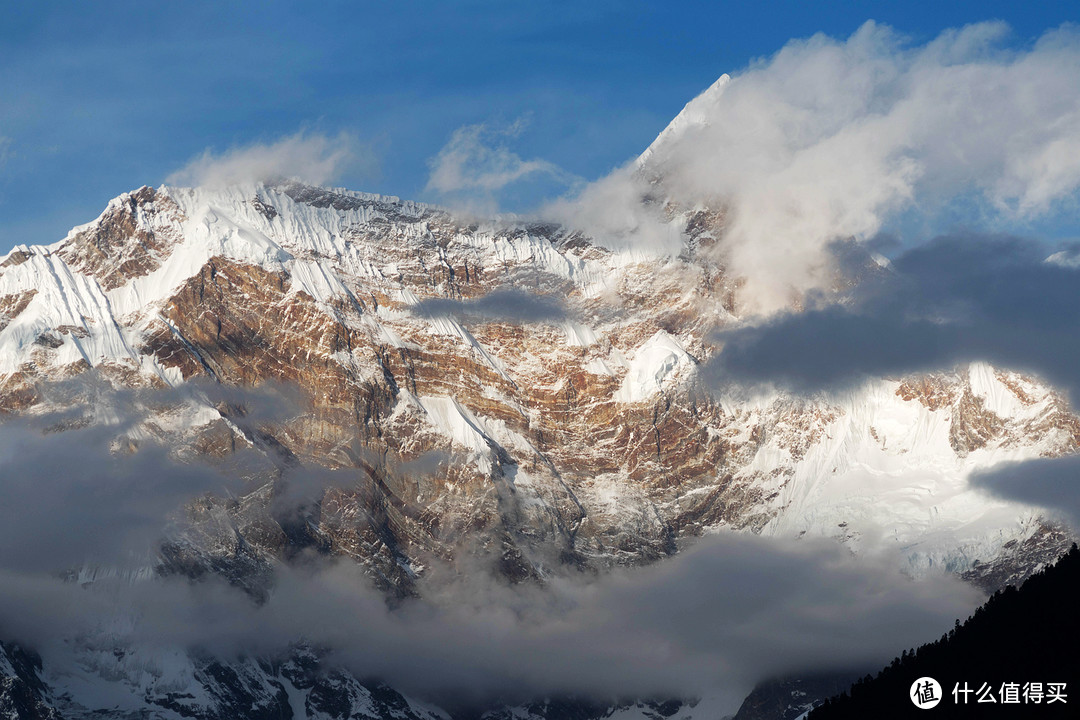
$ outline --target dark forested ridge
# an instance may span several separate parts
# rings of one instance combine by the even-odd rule
[[[904,653],[874,677],[869,675],[854,684],[847,692],[830,699],[809,714],[808,720],[830,720],[925,717],[1002,718],[1080,718],[1080,550],[1075,546],[1054,565],[1032,576],[1018,589],[1012,586],[996,593],[967,620],[934,642]],[[933,708],[918,708],[909,696],[914,682],[922,677],[932,677],[941,685],[940,702]]]

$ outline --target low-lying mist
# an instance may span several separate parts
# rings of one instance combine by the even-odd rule
[[[905,648],[936,636],[978,604],[977,591],[943,576],[916,582],[900,574],[894,557],[856,556],[829,541],[784,541],[728,532],[704,536],[670,558],[650,566],[588,573],[553,566],[543,581],[511,585],[480,560],[463,553],[455,564],[431,564],[418,583],[419,596],[391,603],[359,565],[346,558],[302,555],[291,562],[276,561],[271,589],[261,603],[220,577],[161,577],[152,572],[156,542],[178,523],[183,503],[206,493],[241,495],[254,489],[228,472],[145,440],[135,449],[115,442],[169,402],[221,403],[205,385],[163,392],[111,393],[96,385],[94,422],[57,427],[56,416],[6,421],[0,439],[0,505],[10,509],[0,531],[0,636],[38,649],[48,666],[60,670],[78,661],[74,641],[112,643],[154,668],[156,659],[182,649],[227,658],[280,655],[298,641],[310,644],[359,677],[382,679],[398,690],[438,701],[512,701],[564,693],[598,698],[721,695],[735,706],[756,682],[778,674],[871,667]],[[277,401],[273,391],[259,390],[245,403],[242,391],[230,390],[228,400],[254,423],[267,423],[295,411],[295,397]],[[312,485],[295,497],[304,502],[325,485],[362,481],[363,475],[312,470]],[[96,580],[78,583],[67,570],[96,567]],[[305,467],[288,470],[299,484]],[[67,410],[63,417],[83,417],[82,410]]]

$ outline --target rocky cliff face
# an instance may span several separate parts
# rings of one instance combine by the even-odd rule
[[[1034,510],[980,496],[966,484],[970,472],[1007,460],[1073,452],[1080,441],[1080,422],[1054,390],[1020,374],[979,364],[921,377],[881,379],[842,394],[804,398],[719,386],[699,371],[717,347],[716,331],[739,324],[739,285],[707,249],[723,229],[724,213],[669,207],[669,216],[684,229],[684,251],[676,257],[606,249],[592,239],[550,224],[464,222],[439,209],[383,197],[285,182],[224,189],[143,188],[112,201],[102,216],[51,247],[18,247],[0,262],[0,411],[31,416],[59,406],[48,385],[93,371],[112,386],[160,391],[197,379],[244,389],[279,382],[300,391],[289,412],[251,422],[244,404],[163,395],[156,410],[123,438],[125,451],[137,452],[140,442],[163,441],[179,457],[201,456],[225,464],[242,449],[267,459],[235,498],[200,498],[160,549],[158,573],[223,574],[258,598],[274,565],[305,551],[353,558],[393,597],[409,596],[430,562],[474,556],[512,582],[539,580],[552,573],[653,562],[703,533],[730,530],[789,536],[830,536],[857,551],[887,546],[913,576],[946,570],[990,586],[1023,576],[1066,546],[1070,537]],[[324,682],[349,685],[334,697],[378,695],[353,679],[307,676],[299,665],[258,670],[270,716],[287,717],[291,691],[304,687],[315,704]],[[280,499],[289,495],[289,468],[320,468],[349,477],[284,513]],[[183,698],[156,697],[151,703],[190,717]],[[223,681],[209,664],[201,688]]]

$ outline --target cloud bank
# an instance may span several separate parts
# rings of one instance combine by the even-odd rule
[[[320,134],[308,134],[302,131],[267,144],[260,143],[234,148],[219,154],[209,149],[166,178],[166,183],[174,185],[219,188],[237,184],[268,181],[280,178],[294,178],[313,185],[325,185],[336,179],[352,167],[371,162],[370,155],[351,134],[342,133],[332,137]]]
[[[707,370],[715,383],[770,383],[801,392],[840,388],[861,382],[865,378],[947,368],[966,361],[986,361],[1004,368],[1032,372],[1080,399],[1080,373],[1074,360],[1080,353],[1080,269],[1043,258],[1049,253],[1042,244],[1008,236],[961,234],[942,237],[895,257],[888,272],[857,287],[848,303],[822,305],[797,314],[779,315],[766,322],[720,334],[722,348]]]
[[[444,701],[519,700],[556,693],[576,693],[596,698],[720,694],[733,709],[759,679],[790,671],[862,668],[883,662],[901,648],[932,638],[979,602],[975,591],[948,577],[916,583],[898,573],[894,557],[855,557],[831,542],[794,543],[731,534],[709,537],[660,565],[599,575],[550,575],[545,585],[511,586],[478,568],[433,566],[419,585],[422,596],[390,608],[360,567],[347,560],[279,565],[268,598],[260,604],[222,580],[104,576],[85,586],[57,575],[75,566],[116,564],[133,557],[146,568],[166,517],[191,498],[206,493],[243,493],[211,468],[185,463],[145,442],[135,452],[117,451],[116,433],[127,434],[144,416],[131,408],[156,398],[98,395],[96,401],[111,423],[47,433],[33,424],[5,423],[0,448],[0,474],[18,481],[0,486],[5,506],[19,508],[0,529],[0,636],[36,647],[59,673],[76,662],[70,638],[81,638],[76,647],[105,647],[104,659],[116,664],[113,648],[122,647],[139,678],[172,652],[195,650],[228,659],[244,655],[274,655],[301,639],[329,651],[331,660],[361,676],[382,678],[400,690]],[[271,402],[247,416],[265,420]],[[215,402],[243,403],[235,394]]]

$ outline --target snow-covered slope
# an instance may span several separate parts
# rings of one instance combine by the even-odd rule
[[[949,386],[954,399],[948,404],[928,400],[911,381],[881,381],[837,399],[834,419],[821,427],[821,439],[796,460],[778,443],[767,443],[743,472],[760,479],[761,488],[775,487],[777,512],[761,532],[794,536],[821,535],[838,537],[855,550],[889,545],[900,550],[915,576],[936,570],[965,573],[999,555],[1009,543],[1023,542],[1041,530],[1040,511],[990,497],[968,485],[971,473],[1006,462],[1073,451],[1076,428],[1068,419],[1061,398],[1027,378],[977,363],[939,381]],[[1046,418],[1060,414],[1061,424],[1043,424]],[[766,478],[787,476],[785,480],[771,483]]]

